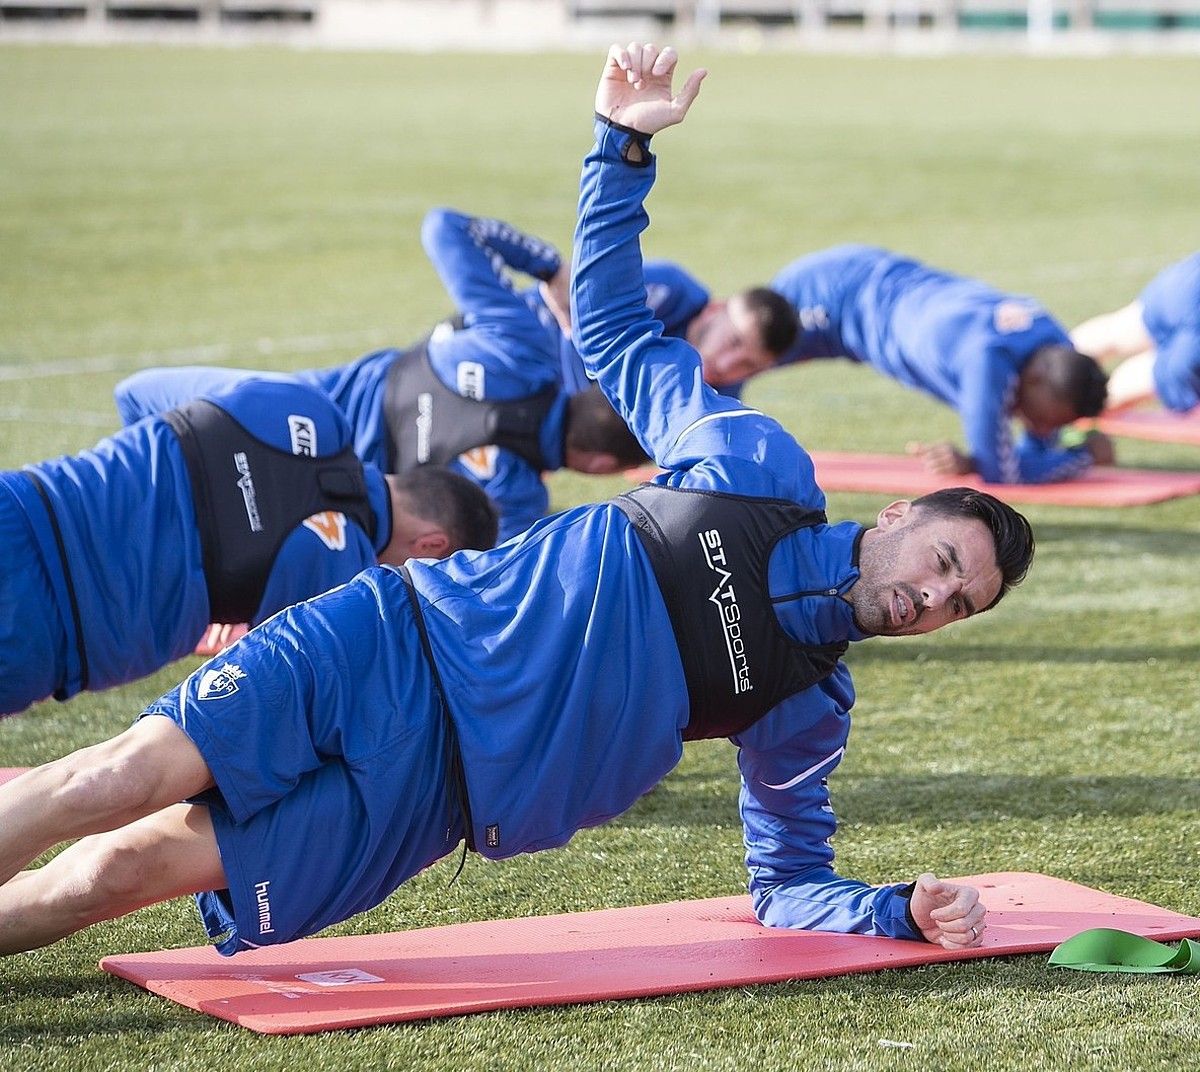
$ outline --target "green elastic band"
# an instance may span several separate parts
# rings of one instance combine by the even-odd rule
[[[1048,958],[1052,966],[1092,972],[1165,973],[1200,974],[1200,942],[1184,938],[1177,948],[1128,932],[1103,927],[1082,932],[1057,946]]]

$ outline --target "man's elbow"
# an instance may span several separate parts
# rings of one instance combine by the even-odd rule
[[[137,373],[119,382],[113,389],[113,397],[116,410],[123,425],[133,424],[143,416],[142,410],[138,402],[137,393],[137,385],[142,373]]]
[[[462,223],[467,217],[447,207],[438,207],[429,210],[423,218],[420,232],[422,245],[427,254],[440,247],[448,234],[460,229]]]

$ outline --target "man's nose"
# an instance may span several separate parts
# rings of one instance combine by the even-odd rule
[[[922,601],[927,608],[938,608],[945,604],[951,595],[952,586],[947,582],[931,582],[922,588],[921,593]]]

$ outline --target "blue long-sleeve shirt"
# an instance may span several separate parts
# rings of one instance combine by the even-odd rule
[[[479,851],[500,856],[562,844],[577,830],[623,812],[678,763],[689,710],[680,656],[653,569],[630,522],[615,505],[578,506],[535,525],[519,540],[492,551],[411,565],[433,652],[457,726]],[[599,126],[599,145],[585,163],[574,263],[573,316],[577,346],[591,373],[660,467],[665,485],[790,499],[805,507],[824,508],[809,457],[778,423],[704,386],[697,353],[683,340],[663,337],[646,303],[638,236],[647,223],[641,205],[653,182],[653,168],[637,169],[620,162],[621,133]],[[841,879],[832,872],[831,821],[824,781],[843,755],[854,693],[849,674],[841,664],[829,678],[782,703],[736,739],[743,778],[742,806],[751,889],[762,919],[773,924],[915,937],[899,886],[873,887]],[[857,523],[803,529],[780,540],[770,559],[769,583],[783,627],[795,640],[812,644],[863,639],[843,594],[857,581]]]
[[[1000,483],[1040,483],[1072,478],[1091,466],[1091,456],[1086,447],[1063,448],[1056,437],[1036,437],[1026,433],[1014,441],[1011,421],[1021,369],[1039,347],[1055,344],[1070,345],[1065,329],[1032,299],[1004,294],[984,283],[935,269],[911,259],[869,246],[845,245],[800,258],[779,272],[770,285],[796,306],[802,330],[782,363],[810,358],[840,356],[866,363],[901,383],[924,392],[953,407],[961,417],[968,452],[983,480]]]
[[[1200,405],[1200,251],[1163,270],[1149,283],[1140,296],[1143,321],[1156,349],[1153,371],[1156,392],[1165,406],[1177,412],[1186,412]]]
[[[63,700],[84,688],[84,658],[88,689],[102,689],[138,678],[191,651],[209,622],[209,605],[191,483],[177,436],[164,419],[149,416],[107,438],[89,451],[24,467],[40,482],[54,515],[52,519],[32,480],[8,473],[5,483],[17,495],[35,533],[39,552],[52,581],[59,615],[72,642],[59,657],[56,696]],[[370,505],[377,519],[375,545],[355,523],[343,517],[343,526],[300,523],[285,539],[274,560],[254,622],[260,621],[285,607],[343,583],[376,560],[376,554],[391,538],[390,498],[381,473],[367,465],[366,478]],[[231,391],[198,392],[222,408],[254,436],[288,453],[294,450],[288,416],[304,416],[311,424],[316,455],[335,455],[349,442],[349,431],[341,415],[322,394],[303,385],[248,382]],[[76,642],[69,588],[73,590],[82,628],[83,652]],[[70,570],[69,586],[58,550],[59,535]],[[26,608],[27,613],[45,613],[45,608]]]
[[[556,250],[498,220],[472,217],[444,208],[428,212],[422,227],[422,243],[464,323],[460,330],[441,325],[428,340],[428,356],[435,373],[446,386],[469,398],[503,401],[526,398],[561,384],[560,330],[554,322],[542,323],[536,310],[514,288],[507,269],[546,280],[562,263]],[[352,431],[354,449],[359,458],[382,469],[387,465],[389,433],[385,410],[388,373],[403,350],[389,348],[370,353],[342,366],[296,372],[293,377],[324,392],[344,413]],[[539,470],[513,451],[485,445],[466,452],[448,466],[480,485],[494,502],[500,515],[499,538],[503,542],[549,512],[549,496]],[[198,389],[226,388],[248,377],[278,379],[265,373],[249,373],[242,370],[189,368],[156,370],[129,378],[116,387],[117,408],[125,422],[183,403]],[[541,453],[551,471],[562,466],[568,392],[561,391],[539,433]]]

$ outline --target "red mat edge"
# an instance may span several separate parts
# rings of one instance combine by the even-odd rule
[[[1165,409],[1141,409],[1123,413],[1103,415],[1085,422],[1087,427],[1093,426],[1108,435],[1145,441],[1191,446],[1200,445],[1200,412],[1194,411],[1189,414],[1177,414]]]
[[[1073,480],[1039,484],[989,484],[973,475],[939,478],[920,469],[917,461],[905,455],[835,451],[813,451],[810,455],[815,466],[817,483],[825,492],[920,495],[946,487],[965,485],[984,491],[1015,505],[1043,505],[1079,508],[1110,509],[1144,506],[1200,494],[1200,471],[1185,469],[1145,469],[1117,466],[1092,469]],[[865,466],[876,463],[887,476],[872,479],[869,474],[859,474],[846,481],[840,473],[830,471],[848,462]],[[635,483],[651,480],[663,471],[651,466],[624,471],[626,478]],[[1109,494],[1099,499],[1096,494],[1105,473],[1115,474],[1115,483],[1106,487]],[[913,469],[896,478],[892,470],[897,461]],[[1161,480],[1170,477],[1177,486],[1163,487]],[[1137,485],[1138,478],[1145,478],[1145,485]],[[911,483],[903,477],[913,476]]]
[[[227,1014],[210,999],[190,1003],[166,992],[167,981],[141,981],[112,961],[161,956],[164,951],[103,958],[98,967],[174,1003],[261,1034],[274,1035],[315,1034],[322,1032],[446,1018],[504,1009],[552,1007],[730,989],[751,985],[768,985],[818,978],[832,978],[942,963],[1049,952],[1059,943],[1039,939],[1007,946],[1001,952],[982,947],[955,952],[903,940],[862,936],[866,940],[883,942],[893,951],[885,967],[866,965],[841,968],[835,973],[799,970],[727,979],[715,984],[702,980],[665,985],[649,994],[642,988],[607,986],[602,993],[579,992],[560,998],[539,996],[526,1000],[510,996],[499,1005],[496,1000],[462,1001],[452,1009],[435,1010],[415,1009],[408,1015],[392,1015],[381,1021],[377,1014],[350,1015],[334,1024],[309,1025],[281,1022],[277,1013],[266,1016]],[[1200,936],[1200,917],[1188,917],[1146,902],[1142,903],[1177,916],[1179,924],[1152,929],[1154,940],[1172,940]],[[1025,877],[1054,878],[1033,872],[999,872],[966,877],[966,881],[983,878],[999,880]],[[715,905],[744,906],[750,913],[748,896],[740,895],[727,898],[703,899]],[[551,919],[615,911],[620,909],[601,909],[588,913],[562,913],[541,918]],[[894,955],[896,946],[912,949],[911,954]],[[230,963],[213,951],[214,964]],[[447,925],[451,927],[472,926],[468,923]]]

